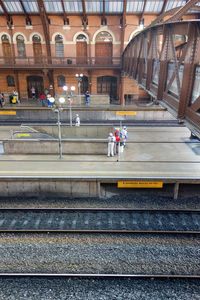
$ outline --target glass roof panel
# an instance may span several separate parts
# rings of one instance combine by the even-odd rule
[[[45,0],[44,2],[43,0],[46,11],[47,12],[53,13],[54,12],[63,12],[62,5],[60,0],[48,1]]]
[[[64,5],[66,12],[82,13],[83,12],[82,5],[82,1],[80,0],[75,1],[71,0],[63,0],[64,4]]]
[[[96,1],[87,0],[85,1],[86,11],[89,13],[93,12],[95,13],[99,13],[103,11],[103,2],[102,0]]]
[[[3,10],[1,6],[0,7],[0,12],[3,12]]]
[[[127,3],[127,12],[129,13],[142,12],[144,3],[144,0],[136,1],[132,0],[128,0]]]
[[[109,1],[111,0],[105,0],[105,12],[110,13],[122,13],[123,11],[123,0]]]
[[[186,1],[171,1],[169,0],[167,3],[165,10],[165,11],[169,10],[173,8],[182,6],[186,4]]]
[[[28,13],[31,12],[35,13],[39,12],[38,5],[37,6],[37,2],[36,0],[32,0],[30,1],[22,1],[25,9]]]
[[[163,1],[147,1],[145,9],[145,12],[160,12],[162,8],[163,4]]]
[[[23,12],[23,10],[19,1],[17,0],[4,0],[4,3],[7,10],[12,13],[12,12],[16,13],[14,12]]]

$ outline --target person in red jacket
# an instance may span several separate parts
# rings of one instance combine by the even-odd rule
[[[115,136],[116,142],[114,148],[114,154],[116,154],[119,149],[118,146],[119,148],[120,138],[120,133],[118,129],[115,129],[114,134],[115,132]]]

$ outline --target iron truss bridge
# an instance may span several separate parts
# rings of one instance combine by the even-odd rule
[[[180,21],[173,17],[164,22],[158,23],[163,19],[159,17],[156,22],[154,22],[148,27],[135,36],[128,45],[124,51],[122,58],[122,68],[123,72],[135,81],[155,99],[157,100],[173,114],[179,119],[184,121],[186,125],[194,134],[200,138],[200,19]]]

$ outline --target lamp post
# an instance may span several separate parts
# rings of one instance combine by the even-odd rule
[[[81,74],[76,73],[78,74],[74,75],[76,76],[78,84],[78,89],[79,99],[79,103],[81,106],[81,84],[83,76],[82,72]]]
[[[57,123],[58,127],[58,131],[59,147],[59,159],[62,159],[62,146],[61,129],[61,123],[60,114],[63,110],[64,109],[60,106],[65,103],[65,98],[63,97],[59,98],[59,102],[56,102],[54,97],[50,97],[49,100],[53,105],[52,111],[53,110],[56,114],[57,112],[57,117],[58,121]]]
[[[69,101],[70,117],[70,126],[72,126],[72,105],[71,107],[72,101],[73,91],[75,91],[75,87],[73,86],[71,86],[70,91],[69,93],[68,90],[68,86],[64,85],[66,86],[63,86],[63,90],[66,92],[66,96]]]

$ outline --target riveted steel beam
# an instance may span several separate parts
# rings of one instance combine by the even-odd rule
[[[68,20],[67,16],[64,4],[63,0],[61,0],[61,3],[63,11],[63,15],[64,25],[69,25],[69,18]]]
[[[85,0],[82,0],[82,9],[83,9],[82,22],[85,30],[87,28],[88,22],[87,14],[86,9]]]
[[[20,3],[26,18],[26,23],[27,25],[31,25],[31,19],[25,8],[23,3],[22,0],[19,0]]]
[[[41,0],[37,0],[37,3],[39,8],[40,18],[43,28],[44,35],[46,44],[46,49],[49,62],[51,61],[51,50],[50,41],[49,26],[49,22],[44,5],[43,1]]]

